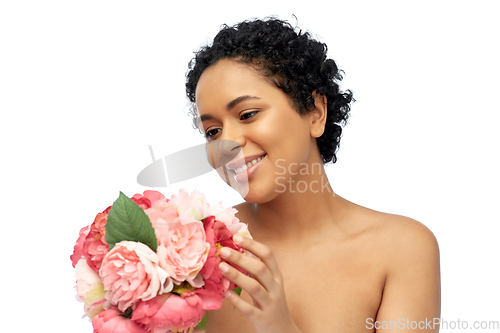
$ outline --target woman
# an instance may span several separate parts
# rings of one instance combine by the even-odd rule
[[[325,174],[323,164],[335,162],[341,134],[341,126],[348,118],[352,93],[339,90],[341,75],[334,61],[326,57],[326,46],[312,39],[308,33],[297,31],[285,22],[275,19],[243,22],[233,27],[224,26],[215,38],[212,45],[202,48],[191,62],[186,84],[187,94],[193,105],[194,120],[213,147],[219,147],[221,153],[231,159],[224,172],[241,185],[246,185],[245,202],[237,206],[239,219],[247,223],[254,240],[242,239],[240,245],[255,255],[250,258],[225,248],[220,253],[232,264],[249,272],[248,277],[230,265],[222,264],[220,268],[224,275],[243,289],[240,297],[233,292],[228,294],[221,309],[209,313],[205,332],[257,332],[261,333],[412,331],[437,332],[440,307],[439,251],[435,237],[425,226],[410,218],[378,212],[354,204],[334,193]],[[244,159],[234,157],[234,152],[242,152]]]

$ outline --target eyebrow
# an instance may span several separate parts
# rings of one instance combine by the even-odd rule
[[[226,110],[229,112],[239,104],[247,100],[256,99],[260,99],[259,97],[247,95],[243,95],[236,98],[229,102],[226,106]],[[213,119],[213,116],[210,114],[205,114],[198,117],[197,123],[197,127],[199,127],[199,124],[203,122],[204,121]]]

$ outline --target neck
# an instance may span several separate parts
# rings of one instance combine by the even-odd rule
[[[257,204],[252,204],[251,214],[253,227],[250,231],[260,238],[275,242],[299,242],[303,239],[310,239],[310,235],[321,235],[322,231],[326,232],[339,227],[345,213],[345,200],[335,194],[321,164],[321,170],[315,174],[301,176],[286,181],[286,189],[269,202]]]

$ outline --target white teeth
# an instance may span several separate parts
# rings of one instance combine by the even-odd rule
[[[250,162],[249,162],[241,167],[234,170],[236,174],[238,174],[242,172],[247,170],[248,168],[257,163],[261,160],[262,160],[262,157],[258,157],[260,158],[255,159]]]
[[[237,174],[247,170],[248,168],[248,166],[247,165],[243,165],[241,168],[237,168],[235,171]]]

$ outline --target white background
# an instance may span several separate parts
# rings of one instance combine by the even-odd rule
[[[215,35],[222,23],[232,24],[248,18],[276,15],[295,24],[295,13],[300,28],[307,30],[329,46],[329,54],[345,72],[344,88],[352,89],[357,102],[353,104],[352,117],[344,132],[337,164],[326,168],[333,187],[340,196],[373,209],[410,216],[427,225],[437,237],[441,251],[442,287],[442,319],[449,321],[500,320],[499,225],[499,164],[498,151],[500,53],[497,46],[500,28],[496,1],[365,1],[278,1],[226,2],[102,1],[4,1],[0,6],[0,74],[1,216],[2,298],[0,314],[3,323],[20,327],[17,331],[32,332],[50,328],[51,332],[92,332],[90,322],[81,318],[84,305],[74,300],[74,271],[69,258],[80,229],[117,198],[120,190],[129,196],[147,189],[136,183],[136,175],[152,161],[147,145],[152,145],[157,158],[204,141],[191,126],[184,90],[184,76],[193,52]],[[198,188],[213,202],[221,200],[228,206],[241,202],[239,195],[221,182],[215,171],[187,182],[161,190],[167,195],[177,193],[179,188]]]

